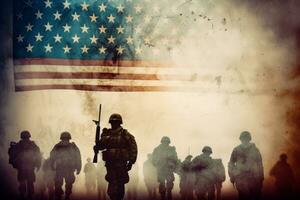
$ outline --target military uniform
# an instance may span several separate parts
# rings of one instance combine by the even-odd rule
[[[157,170],[157,179],[159,183],[159,191],[162,199],[166,199],[165,198],[167,194],[167,199],[172,199],[172,191],[174,184],[175,176],[174,178],[174,173],[177,169],[179,160],[178,159],[176,150],[174,146],[169,146],[171,140],[167,137],[163,137],[161,141],[161,144],[155,148],[152,154],[152,161]]]
[[[216,199],[219,200],[221,199],[221,193],[222,185],[225,180],[225,169],[221,159],[213,159],[213,168],[214,178],[214,182],[216,193]]]
[[[191,160],[192,156],[190,155],[186,157],[186,158],[181,164],[179,173],[180,177],[180,186],[179,184],[180,189],[181,199],[184,200],[188,200],[193,199],[193,189],[195,181],[194,172],[193,174],[191,166],[192,164]]]
[[[228,170],[231,182],[235,185],[238,191],[239,195],[239,199],[242,200],[260,199],[263,180],[264,179],[262,159],[260,152],[254,143],[250,143],[251,137],[250,132],[242,132],[240,138],[242,142],[239,146],[235,147],[231,155],[230,160],[228,166]]]
[[[72,188],[73,184],[75,181],[75,177],[74,173],[76,170],[78,175],[79,174],[81,170],[81,155],[79,150],[75,143],[71,143],[70,144],[69,139],[71,139],[71,136],[67,136],[70,134],[63,134],[68,132],[64,132],[61,136],[61,141],[57,144],[55,145],[50,154],[50,157],[51,165],[55,171],[55,193],[56,199],[61,199],[63,192],[62,187],[64,179],[65,181],[65,199],[69,199],[70,196],[72,192]]]
[[[150,154],[149,153],[148,158],[145,162],[144,161],[143,168],[144,181],[148,191],[148,196],[151,200],[156,198],[157,180],[157,171],[152,162],[152,155]]]
[[[108,183],[108,188],[107,192],[111,200],[119,200],[123,199],[125,192],[125,184],[129,182],[129,177],[128,172],[136,161],[137,157],[137,145],[134,136],[130,134],[127,130],[120,126],[122,123],[122,117],[118,114],[113,114],[108,121],[112,124],[117,123],[116,127],[112,127],[111,129],[103,129],[100,141],[98,143],[93,149],[102,151],[102,158],[105,162],[105,166],[107,171],[105,178]]]
[[[18,171],[17,178],[19,182],[19,191],[22,198],[26,198],[25,197],[27,193],[28,198],[31,199],[34,193],[34,183],[36,179],[35,174],[35,169],[39,170],[41,163],[42,158],[39,147],[35,143],[35,142],[30,140],[31,134],[27,131],[21,131],[21,140],[17,143],[12,146],[9,150],[10,162],[13,166]]]

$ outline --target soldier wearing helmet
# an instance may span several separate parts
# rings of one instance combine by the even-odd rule
[[[78,175],[81,170],[81,156],[80,151],[77,146],[74,142],[70,142],[71,138],[71,134],[68,132],[62,132],[60,136],[61,141],[55,145],[50,154],[50,161],[52,169],[55,170],[55,199],[60,200],[64,192],[62,188],[64,180],[65,182],[65,200],[69,199],[72,192],[72,186],[75,181],[75,177],[74,172]]]
[[[161,138],[161,144],[157,146],[154,150],[152,154],[152,161],[157,170],[157,179],[159,183],[159,191],[162,200],[166,199],[171,200],[172,198],[172,191],[174,184],[175,176],[174,178],[174,173],[177,169],[179,162],[176,150],[174,146],[170,146],[171,141],[169,137],[165,136]]]
[[[228,166],[228,172],[230,177],[230,181],[235,185],[238,191],[240,200],[247,199],[259,199],[261,195],[262,186],[264,178],[262,159],[259,149],[257,148],[255,144],[250,142],[252,138],[250,132],[244,130],[240,135],[239,140],[240,138],[241,144],[234,148],[232,152]]]
[[[188,200],[193,199],[193,189],[195,181],[194,174],[192,171],[191,166],[192,162],[192,155],[188,155],[182,163],[181,163],[179,172],[180,180],[180,185],[179,183],[181,199],[184,200]]]
[[[37,171],[40,169],[42,156],[39,147],[35,143],[35,142],[30,140],[31,135],[30,132],[25,130],[20,133],[21,140],[17,143],[12,142],[10,147],[8,151],[9,155],[9,162],[13,167],[17,169],[18,173],[17,177],[19,182],[19,191],[22,199],[27,197],[28,199],[32,199],[34,192],[34,183],[36,179],[35,174],[35,168]]]
[[[101,135],[101,138],[97,145],[95,145],[93,149],[102,151],[102,158],[105,162],[105,166],[107,171],[105,178],[108,183],[108,188],[107,192],[111,200],[119,200],[123,199],[125,192],[125,184],[129,182],[129,178],[128,171],[131,170],[132,166],[136,161],[137,157],[137,145],[134,136],[130,134],[127,130],[122,127],[123,122],[122,118],[120,114],[112,114],[109,119],[109,123],[111,124],[111,129],[104,128]]]
[[[213,164],[213,160],[211,157],[212,152],[212,148],[208,146],[204,146],[202,149],[202,154],[199,154],[201,155],[195,157],[192,161],[191,167],[195,174],[195,192],[198,200],[199,199],[206,199],[206,195],[208,200],[213,199],[215,198],[214,189],[214,181]]]

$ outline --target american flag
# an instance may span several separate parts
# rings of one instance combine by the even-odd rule
[[[13,40],[14,62],[15,91],[22,91],[56,89],[69,89],[95,91],[159,91],[182,90],[186,83],[191,83],[196,75],[186,71],[185,66],[175,67],[176,63],[171,63],[170,53],[174,44],[179,43],[185,32],[184,23],[179,26],[178,22],[182,22],[182,13],[178,10],[186,1],[160,0],[18,0],[14,0],[14,31]]]

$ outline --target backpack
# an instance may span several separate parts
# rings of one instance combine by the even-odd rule
[[[15,142],[10,142],[10,146],[8,150],[9,158],[9,164],[10,164],[14,167],[12,168],[17,168],[17,160],[18,154],[17,143]]]
[[[213,170],[215,177],[216,182],[224,182],[225,180],[225,169],[221,159],[213,159]]]

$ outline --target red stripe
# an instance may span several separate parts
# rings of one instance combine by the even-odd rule
[[[188,75],[175,75],[166,74],[162,75],[150,74],[130,74],[111,73],[89,72],[72,72],[74,73],[66,72],[16,72],[15,74],[15,78],[16,80],[23,79],[113,79],[134,80],[179,80],[186,81],[191,80],[192,77]]]
[[[76,59],[72,60],[68,59],[63,59],[43,58],[26,58],[22,59],[15,59],[14,62],[15,65],[62,65],[67,66],[65,65],[72,66],[112,66],[133,67],[173,67],[172,63],[168,62],[149,61],[131,60],[123,60],[119,61],[107,60],[84,60]]]
[[[153,86],[123,86],[103,85],[28,85],[26,86],[15,86],[15,91],[19,92],[24,91],[46,90],[54,90],[52,89],[61,90],[72,90],[93,91],[98,91],[117,92],[147,92],[145,91],[152,92],[156,92],[177,91],[184,91],[184,89],[179,87],[173,87]]]

